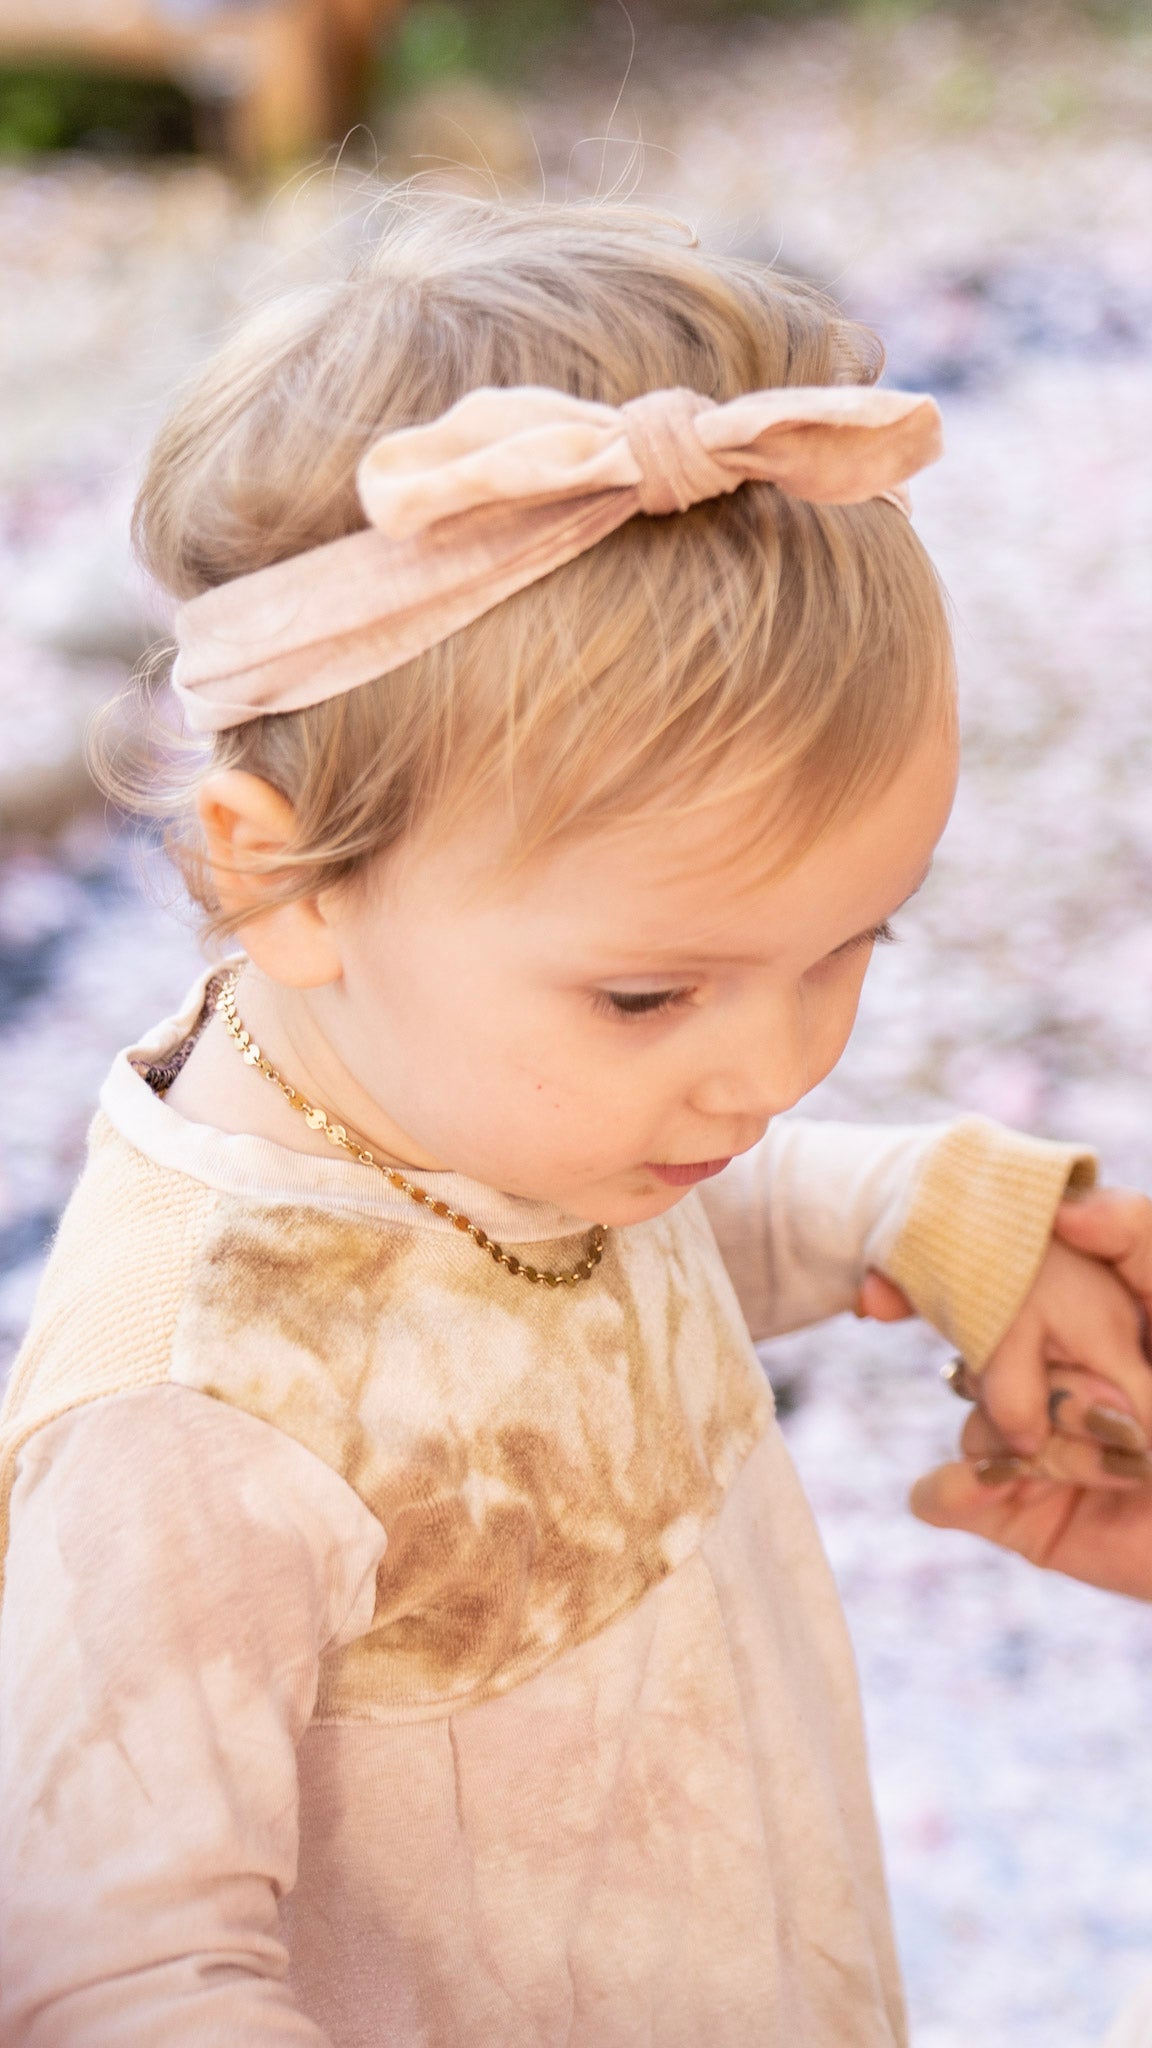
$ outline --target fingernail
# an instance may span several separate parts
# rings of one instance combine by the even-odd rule
[[[1028,1461],[1019,1457],[1004,1456],[977,1461],[974,1467],[975,1476],[982,1485],[990,1487],[1004,1485],[1025,1475],[1029,1470]],[[1102,1456],[1106,1457],[1110,1454],[1105,1452]]]
[[[967,1369],[965,1360],[960,1356],[956,1356],[941,1368],[941,1376],[952,1392],[965,1401],[973,1402],[977,1398],[969,1389],[967,1383]]]
[[[1136,1480],[1152,1486],[1152,1458],[1146,1453],[1117,1448],[1105,1448],[1101,1454],[1101,1468],[1108,1476]]]
[[[1092,1404],[1085,1413],[1084,1420],[1086,1429],[1103,1444],[1129,1452],[1144,1452],[1148,1446],[1147,1436],[1137,1421],[1124,1412],[1104,1404]]]

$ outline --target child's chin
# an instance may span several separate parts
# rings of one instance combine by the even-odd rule
[[[626,1190],[606,1192],[596,1218],[609,1227],[621,1227],[631,1223],[641,1222],[662,1214],[678,1204],[691,1189],[684,1187],[674,1187],[652,1183],[649,1177],[648,1185],[631,1192]]]

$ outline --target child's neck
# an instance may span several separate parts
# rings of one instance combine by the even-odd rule
[[[443,1170],[443,1163],[427,1158],[347,1069],[323,1027],[324,991],[298,990],[274,982],[246,962],[237,993],[238,1014],[269,1062],[304,1096],[368,1144],[380,1162],[426,1170]],[[314,1130],[258,1069],[245,1062],[219,1014],[213,1014],[164,1097],[179,1115],[225,1132],[266,1138],[291,1150],[328,1158],[343,1156],[319,1130]]]

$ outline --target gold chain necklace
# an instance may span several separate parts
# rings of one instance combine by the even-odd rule
[[[333,1145],[375,1170],[418,1205],[447,1220],[511,1274],[546,1287],[573,1286],[589,1278],[602,1259],[606,1233],[604,1225],[593,1225],[585,1255],[573,1268],[563,1271],[540,1269],[510,1253],[470,1219],[407,1178],[402,1172],[377,1160],[370,1149],[351,1138],[343,1125],[331,1123],[323,1110],[303,1097],[268,1061],[243,1024],[235,1006],[239,971],[233,970],[223,984],[214,1004],[246,1063],[254,1067],[277,1087],[292,1107],[302,1113],[309,1128],[321,1131]]]

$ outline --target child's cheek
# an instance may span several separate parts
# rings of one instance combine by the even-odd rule
[[[808,1047],[808,1087],[813,1088],[833,1071],[848,1045],[856,1020],[867,964],[867,954],[858,963],[853,959],[829,979],[829,985],[806,994],[805,1001]]]

